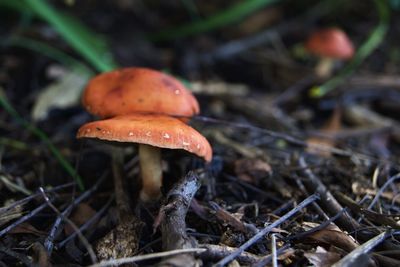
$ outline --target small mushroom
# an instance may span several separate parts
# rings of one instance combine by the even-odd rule
[[[316,70],[316,74],[320,77],[328,77],[331,73],[333,64],[335,60],[347,60],[353,57],[354,53],[354,48],[352,43],[348,37],[345,32],[337,28],[329,28],[325,29],[319,30],[311,34],[311,35],[306,42],[305,45],[306,50],[310,53],[320,57],[320,61],[317,65]]]
[[[108,119],[91,122],[83,125],[78,131],[77,138],[98,138],[98,139],[118,142],[139,143],[139,157],[143,187],[140,196],[143,201],[148,201],[158,199],[160,195],[160,188],[162,184],[161,152],[160,148],[178,149],[182,149],[194,154],[205,159],[207,162],[211,161],[212,155],[212,148],[206,139],[197,131],[180,120],[175,118],[164,115],[146,114],[132,114],[128,115],[122,115]]]
[[[107,118],[119,115],[131,114],[140,112],[172,115],[179,116],[190,117],[199,113],[199,106],[197,101],[190,91],[188,91],[182,83],[173,77],[164,73],[158,71],[145,68],[131,67],[116,70],[100,74],[90,81],[84,91],[82,98],[83,105],[89,112],[102,118]]]

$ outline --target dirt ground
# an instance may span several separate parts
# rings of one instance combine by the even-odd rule
[[[125,0],[90,1],[0,0],[0,157],[0,266],[344,266],[400,266],[400,204],[399,191],[400,169],[400,47],[400,0],[355,1],[333,0],[317,1],[301,0],[198,1],[194,0],[155,1]],[[89,81],[101,73],[128,67],[138,67],[161,71],[141,86],[144,102],[160,81],[179,93],[188,90],[197,100],[201,111],[182,114],[183,120],[165,114],[182,127],[187,123],[208,141],[211,149],[201,154],[199,146],[190,150],[184,142],[180,149],[161,149],[161,163],[152,153],[145,161],[139,153],[139,145],[120,140],[91,138],[77,138],[78,129],[86,123],[120,115],[99,115],[82,103],[81,96]],[[351,55],[341,59],[311,51],[310,36],[326,31],[320,42],[328,42],[327,30],[346,35],[353,46]],[[155,162],[163,177],[162,187],[156,186],[158,196],[150,200],[143,198],[144,165],[146,161]],[[120,123],[129,136],[145,131],[144,126],[124,121]],[[180,135],[183,130],[166,125],[162,133],[165,140]],[[111,79],[106,77],[100,86],[116,90]],[[165,105],[167,98],[155,92],[158,107]],[[156,116],[146,114],[146,121],[155,121]],[[108,94],[103,105],[111,104],[112,97]],[[137,78],[124,78],[124,85]],[[114,104],[115,108],[126,105],[122,102]]]

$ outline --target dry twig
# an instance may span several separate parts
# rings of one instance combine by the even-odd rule
[[[199,178],[197,174],[191,171],[172,188],[168,193],[166,200],[166,204],[161,207],[159,216],[160,220],[159,222],[161,225],[163,250],[167,251],[172,250],[193,248],[197,247],[195,240],[188,236],[186,232],[186,227],[185,218],[192,199],[200,186]],[[158,266],[196,266],[197,263],[194,257],[190,254],[181,254],[167,259],[158,264]]]
[[[268,233],[274,228],[280,225],[299,211],[315,201],[320,197],[316,194],[310,196],[304,200],[296,207],[287,213],[279,219],[273,223],[261,230],[255,235],[236,250],[228,256],[224,258],[214,265],[212,266],[215,267],[221,267],[227,264],[233,260],[244,251],[249,247],[258,241],[264,236]]]

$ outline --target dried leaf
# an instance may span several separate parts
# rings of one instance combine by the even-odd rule
[[[378,189],[371,188],[366,185],[363,184],[358,181],[352,183],[351,188],[353,193],[360,196],[361,195],[369,195],[374,196],[378,193]],[[393,192],[382,192],[381,194],[380,192],[380,197],[397,203],[400,204],[400,199],[397,197],[395,197],[397,193]]]
[[[364,126],[369,128],[376,127],[380,128],[384,128],[388,127],[392,129],[391,135],[396,142],[400,142],[400,125],[398,121],[378,113],[366,106],[358,105],[348,105],[344,110],[344,115],[345,119],[358,126]]]
[[[4,205],[4,207],[0,208],[0,226],[4,225],[5,224],[14,219],[18,218],[22,216],[22,205],[18,205],[13,208],[9,210],[6,209],[8,209],[7,205]]]
[[[245,158],[237,160],[236,160],[234,164],[234,168],[235,172],[239,179],[240,179],[249,183],[257,184],[257,181],[260,179],[270,175],[272,173],[272,169],[270,165],[266,162],[260,159],[254,159]]]
[[[33,266],[50,267],[53,265],[50,262],[49,256],[47,252],[41,243],[37,242],[35,242],[32,246],[32,250],[34,251],[33,260]]]
[[[265,153],[260,148],[254,147],[248,147],[244,145],[229,138],[219,131],[213,131],[213,137],[217,142],[230,148],[234,150],[238,153],[248,158],[250,158],[265,157]]]
[[[307,237],[316,241],[335,246],[340,248],[346,251],[351,251],[358,247],[359,246],[355,240],[350,236],[346,234],[341,231],[335,230],[323,229],[314,233]]]
[[[312,265],[316,267],[320,267],[331,266],[341,258],[340,254],[333,252],[329,252],[324,249],[321,247],[317,247],[317,250],[314,252],[308,252],[304,253],[304,255]]]
[[[325,148],[333,148],[335,145],[335,141],[328,137],[319,136],[317,137],[311,137],[306,140],[308,145],[307,150],[310,153],[317,154],[328,158],[332,154]],[[342,116],[340,108],[336,108],[330,118],[320,131],[320,133],[328,135],[334,133],[335,133],[341,129],[341,120]],[[324,147],[324,149],[318,149],[318,146]]]
[[[23,222],[15,227],[8,232],[11,234],[22,234],[20,233],[27,234],[33,234],[39,236],[46,236],[47,234],[46,232],[42,231],[41,231],[37,229],[29,223],[27,222]]]
[[[53,108],[64,108],[73,106],[78,104],[83,87],[86,84],[90,77],[90,73],[83,71],[80,69],[74,69],[70,71],[67,71],[61,78],[44,89],[39,95],[33,108],[31,116],[32,116],[33,120],[41,120],[46,118],[49,111]]]
[[[217,205],[214,205],[215,213],[215,215],[218,219],[231,226],[236,230],[246,233],[246,228],[244,224],[241,220],[243,216],[243,214],[231,213],[225,210]]]
[[[76,208],[72,215],[70,219],[78,226],[82,225],[86,222],[96,214],[96,211],[91,208],[88,204],[84,203],[80,203]],[[65,231],[66,235],[71,235],[74,231],[73,229],[68,223],[65,228]]]

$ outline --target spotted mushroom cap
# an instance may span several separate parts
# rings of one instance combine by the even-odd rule
[[[354,54],[354,48],[352,43],[348,37],[345,32],[337,28],[328,28],[326,29],[319,30],[311,34],[311,35],[305,44],[306,49],[311,53],[319,56],[324,57],[342,59],[350,59]]]
[[[180,120],[175,118],[164,115],[144,114],[133,114],[129,115],[122,115],[108,119],[90,122],[80,127],[77,134],[77,138],[96,138],[104,140],[120,142],[127,142],[140,143],[162,148],[177,149],[182,149],[202,157],[207,161],[211,161],[212,155],[212,149],[206,138],[194,129]]]
[[[84,91],[82,98],[83,105],[89,112],[102,118],[106,118],[115,116],[140,112],[185,116],[189,117],[199,113],[199,104],[191,92],[187,90],[181,82],[171,76],[161,72],[145,68],[133,68],[125,68],[103,73],[91,79]]]

